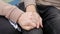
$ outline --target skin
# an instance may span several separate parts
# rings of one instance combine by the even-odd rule
[[[42,19],[36,11],[35,6],[36,5],[31,5],[27,7],[26,8],[26,12],[23,14],[21,16],[18,21],[18,22],[22,28],[26,30],[30,30],[34,28],[39,28],[40,26],[43,27],[42,23]]]

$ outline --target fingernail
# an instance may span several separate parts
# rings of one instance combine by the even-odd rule
[[[36,27],[39,28],[39,26]]]

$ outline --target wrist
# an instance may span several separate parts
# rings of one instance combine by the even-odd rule
[[[26,12],[36,12],[36,9],[35,5],[30,5],[26,7]]]

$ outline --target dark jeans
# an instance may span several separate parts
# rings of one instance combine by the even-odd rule
[[[36,29],[36,28],[32,30],[28,31],[24,30],[22,30],[22,34],[60,34],[60,10],[59,10],[56,8],[52,6],[39,5],[37,5],[36,8],[38,13],[39,13],[43,20],[43,28]],[[18,7],[22,10],[25,11],[24,3],[20,3],[19,5],[18,3]]]

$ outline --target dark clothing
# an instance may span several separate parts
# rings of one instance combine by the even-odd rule
[[[0,16],[0,34],[21,34],[21,32],[20,32],[13,27],[10,23],[8,19],[2,16]]]
[[[37,5],[36,8],[38,13],[39,13],[43,20],[43,28],[36,29],[36,28],[32,30],[28,31],[24,30],[22,30],[22,34],[60,34],[60,10],[59,10],[56,8],[52,6],[39,5]],[[21,10],[25,11],[24,3],[20,3],[18,6]]]

